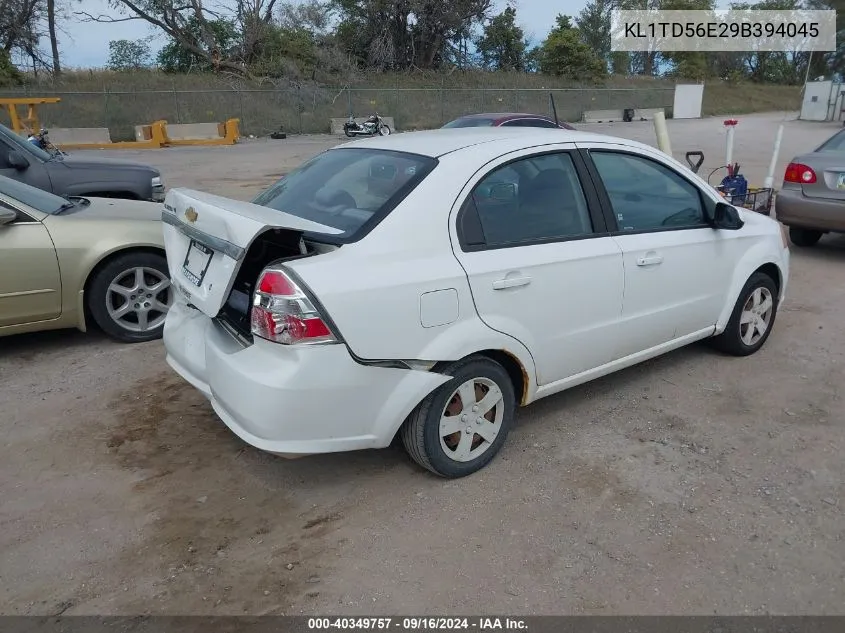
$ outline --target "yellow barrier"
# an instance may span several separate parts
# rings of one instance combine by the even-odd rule
[[[47,97],[43,98],[33,97],[22,97],[20,98],[0,98],[0,105],[7,109],[11,123],[11,129],[16,133],[29,133],[36,132],[40,129],[40,125],[37,111],[37,105],[60,103],[61,99],[57,97]],[[27,116],[21,116],[17,110],[18,106],[27,106]]]

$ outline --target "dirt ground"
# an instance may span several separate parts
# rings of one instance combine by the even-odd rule
[[[398,448],[284,461],[248,447],[225,428],[199,394],[166,368],[161,342],[128,346],[112,343],[97,333],[55,332],[0,339],[0,609],[2,614],[491,614],[845,614],[845,411],[842,400],[845,357],[845,238],[826,236],[814,250],[794,250],[789,295],[765,348],[746,359],[726,358],[699,344],[523,408],[500,456],[483,472],[459,481],[442,481],[418,469]],[[245,199],[302,160],[339,141],[325,137],[301,137],[278,141],[249,141],[235,147],[118,154],[158,164],[171,186],[190,186]],[[780,114],[741,119],[735,156],[752,183],[762,182]],[[701,148],[711,168],[724,161],[724,133],[720,119],[669,122],[675,155]],[[834,125],[787,121],[777,178],[792,155],[813,148],[837,129]],[[655,143],[651,122],[582,126]]]

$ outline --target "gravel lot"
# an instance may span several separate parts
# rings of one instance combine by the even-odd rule
[[[845,238],[826,236],[815,249],[793,252],[789,298],[763,351],[747,359],[725,358],[698,344],[522,409],[506,445],[492,465],[474,477],[444,482],[418,469],[399,448],[284,461],[244,445],[220,423],[202,397],[166,367],[161,342],[128,346],[111,343],[98,333],[54,332],[0,339],[0,614],[292,614],[501,613],[524,614],[845,614],[845,411],[842,404],[845,294]],[[118,153],[114,156],[146,160],[162,167],[168,182],[246,199],[283,172],[339,140],[307,135],[280,141],[248,141],[233,147]],[[741,118],[734,155],[752,184],[762,183],[780,114]],[[701,148],[711,169],[725,159],[722,119],[669,122],[675,154]],[[788,120],[776,177],[792,155],[816,146],[838,126]],[[651,122],[580,126],[655,143]]]

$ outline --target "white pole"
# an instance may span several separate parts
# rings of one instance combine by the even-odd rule
[[[659,149],[671,157],[672,153],[664,112],[659,111],[654,114],[653,121]]]
[[[778,129],[776,137],[772,156],[769,167],[763,186],[765,188],[773,188],[773,180],[774,172],[778,156],[782,138],[784,126],[781,124]]]
[[[728,166],[732,165],[732,156],[734,140],[734,125],[729,125],[727,129],[726,154],[725,165]]]

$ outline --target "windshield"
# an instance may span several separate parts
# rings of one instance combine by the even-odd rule
[[[397,206],[436,165],[436,159],[407,153],[382,150],[354,148],[328,150],[308,161],[257,196],[252,202],[343,231],[341,241],[350,241],[365,233]]]
[[[478,127],[492,126],[496,120],[491,118],[471,117],[466,118],[459,118],[444,125],[443,128],[455,128]]]
[[[35,157],[42,161],[47,161],[51,159],[51,155],[47,152],[29,142],[24,138],[15,133],[4,125],[0,124],[0,133],[7,141],[18,149]]]
[[[37,210],[47,214],[54,214],[64,207],[69,204],[68,200],[29,185],[16,181],[4,176],[0,176],[0,193],[12,199],[16,200]]]
[[[840,131],[829,139],[819,147],[816,151],[833,152],[845,152],[845,131]]]

